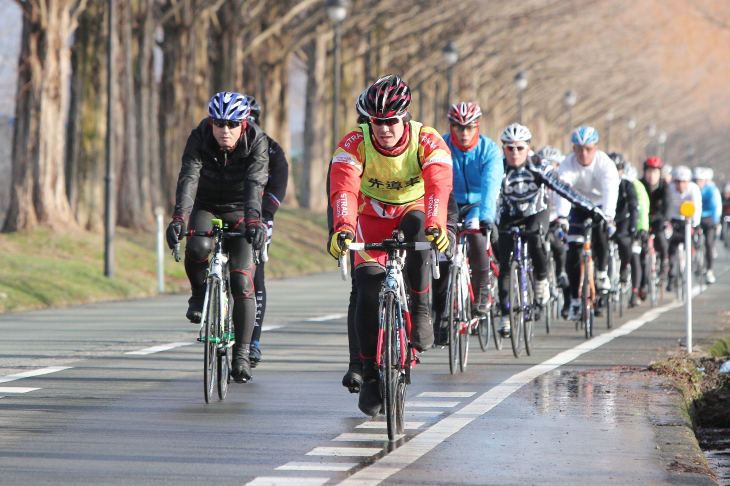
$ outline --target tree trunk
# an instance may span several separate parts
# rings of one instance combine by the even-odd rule
[[[324,98],[325,93],[327,32],[326,25],[318,28],[317,34],[314,40],[305,47],[308,59],[308,74],[306,108],[305,117],[307,121],[304,135],[304,153],[302,165],[302,177],[300,195],[300,205],[311,210],[322,210],[326,208],[325,184],[328,158],[326,154],[326,148],[327,142],[325,138],[327,131],[325,126],[326,120],[324,109],[326,105]]]
[[[65,153],[65,135],[64,124],[67,99],[66,84],[70,70],[70,51],[68,47],[68,40],[74,28],[75,19],[71,10],[73,2],[57,0],[45,3],[25,2],[21,4],[24,11],[22,42],[19,63],[18,90],[12,153],[13,166],[11,200],[3,231],[7,232],[31,228],[40,223],[53,227],[67,227],[73,220],[66,194],[64,159]]]

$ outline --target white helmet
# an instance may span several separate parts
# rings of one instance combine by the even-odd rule
[[[714,173],[713,169],[705,167],[698,167],[694,169],[693,179],[698,180],[705,180],[710,181],[713,179]]]
[[[501,135],[500,140],[505,143],[524,142],[528,142],[531,140],[532,136],[528,128],[520,124],[514,123],[505,128]]]
[[[673,171],[673,169],[672,165],[666,164],[664,164],[661,169],[661,175],[664,176],[671,175]]]
[[[560,164],[564,158],[564,157],[559,150],[551,146],[547,145],[538,151],[537,155],[541,157],[541,159],[545,160],[556,165]]]
[[[623,176],[622,174],[623,179],[625,179],[631,182],[632,182],[636,179],[637,175],[637,171],[635,167],[629,162],[628,162],[624,165],[623,172]]]
[[[687,182],[692,180],[692,171],[686,166],[678,166],[674,171],[673,175],[673,179],[676,181]]]

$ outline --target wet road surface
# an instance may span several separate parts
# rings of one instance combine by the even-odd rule
[[[339,384],[347,362],[345,314],[349,287],[334,273],[271,282],[262,346],[263,358],[252,383],[231,386],[226,400],[206,405],[203,400],[202,350],[195,340],[198,328],[185,321],[186,297],[178,296],[1,315],[0,328],[0,467],[2,484],[209,484],[215,482],[244,485],[495,484],[708,484],[698,475],[679,475],[663,467],[642,388],[629,386],[615,366],[643,366],[678,349],[677,341],[684,336],[683,308],[669,305],[647,316],[648,306],[627,312],[610,333],[587,342],[569,321],[558,321],[549,335],[538,326],[534,356],[515,359],[507,342],[503,350],[482,352],[473,338],[466,373],[449,375],[446,350],[431,349],[415,370],[408,391],[406,436],[394,444],[386,443],[382,417],[372,422],[357,410],[356,398]],[[695,342],[715,336],[726,324],[725,310],[730,281],[725,263],[717,264],[718,283],[695,299]],[[598,332],[605,332],[605,320],[597,319]]]

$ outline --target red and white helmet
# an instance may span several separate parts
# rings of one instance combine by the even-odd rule
[[[411,91],[407,84],[397,75],[386,75],[379,79],[359,96],[356,106],[359,114],[368,117],[382,119],[400,116],[407,112],[411,102]]]
[[[449,121],[453,124],[457,124],[463,126],[478,122],[482,116],[482,112],[480,108],[477,104],[469,102],[462,102],[457,104],[453,104],[450,109],[447,116]]]

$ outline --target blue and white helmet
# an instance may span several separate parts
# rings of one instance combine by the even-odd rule
[[[210,117],[217,119],[242,122],[250,114],[250,106],[246,97],[240,93],[232,92],[219,92],[213,96],[209,103],[207,112]]]
[[[693,179],[698,180],[705,180],[710,181],[714,178],[714,173],[713,169],[706,167],[695,167],[693,175]]]
[[[599,135],[597,130],[592,127],[582,126],[584,127],[579,127],[572,131],[571,140],[574,145],[582,146],[597,143],[599,139]]]

